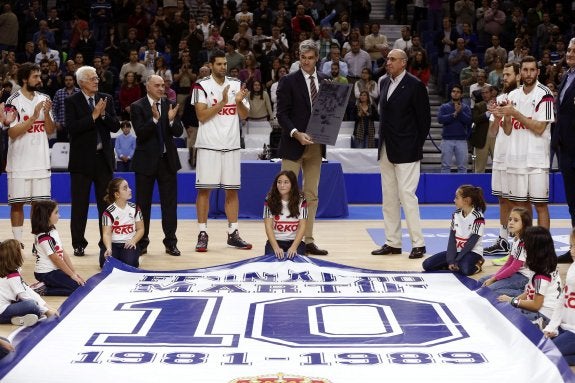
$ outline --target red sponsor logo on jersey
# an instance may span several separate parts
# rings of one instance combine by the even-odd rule
[[[299,222],[285,222],[274,220],[274,229],[275,231],[287,233],[288,232],[296,232],[298,228],[299,224]]]
[[[134,232],[134,228],[132,224],[127,224],[129,225],[113,225],[112,228],[112,232],[116,234],[130,234]]]
[[[217,113],[220,115],[236,115],[237,110],[237,106],[235,105],[226,105]]]
[[[457,237],[456,235],[455,239],[456,243],[456,249],[460,250],[461,248],[462,250],[468,240],[467,238]]]
[[[516,119],[513,116],[511,120],[512,128],[517,130],[522,129],[527,129],[525,125],[524,125]]]
[[[564,305],[566,308],[575,309],[575,292],[568,292],[568,286],[565,286],[564,291],[565,289],[564,301]]]
[[[44,121],[37,121],[32,124],[32,126],[26,131],[29,133],[41,133],[45,132],[44,125]],[[27,120],[29,116],[25,116],[24,119]]]

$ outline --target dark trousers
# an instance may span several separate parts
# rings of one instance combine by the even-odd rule
[[[127,162],[121,161],[117,161],[116,170],[118,172],[130,172],[130,167],[131,161],[125,161]]]
[[[146,175],[136,172],[135,176],[136,180],[136,202],[139,206],[142,212],[145,228],[144,235],[139,243],[141,249],[147,248],[149,241],[149,229],[152,199],[154,183],[157,181],[160,198],[161,210],[162,227],[164,234],[164,238],[163,242],[166,247],[176,246],[177,242],[176,234],[177,226],[177,173],[173,173],[168,166],[167,158],[162,158],[159,162],[158,169],[154,175]]]
[[[432,256],[424,260],[422,266],[425,271],[432,271],[447,270],[449,265],[446,258],[447,252],[443,251]],[[471,275],[475,274],[476,270],[475,264],[481,259],[480,255],[473,252],[470,252],[462,258],[457,264],[459,268],[459,272],[465,275]]]
[[[112,257],[117,259],[126,264],[138,268],[139,266],[139,257],[141,253],[140,249],[138,244],[135,249],[128,249],[124,247],[124,243],[112,243]],[[106,249],[101,249],[100,254],[100,267],[103,267],[105,260],[104,254]]]
[[[68,296],[72,294],[79,286],[77,282],[72,279],[65,273],[62,270],[58,269],[47,273],[34,273],[35,277],[38,281],[43,282],[46,286],[46,296]]]
[[[566,153],[564,151],[560,150],[558,155],[560,168],[562,174],[564,185],[566,201],[567,202],[570,215],[571,219],[572,227],[575,228],[575,158],[571,157]]]
[[[286,252],[290,248],[293,243],[293,241],[283,241],[277,240],[278,244],[280,248]],[[301,241],[297,249],[297,254],[301,255],[305,255],[305,242]],[[269,241],[266,241],[265,248],[265,254],[274,254],[274,252]]]
[[[97,159],[96,168],[92,177],[81,173],[71,173],[71,194],[72,198],[71,205],[71,218],[70,223],[72,242],[73,248],[83,247],[87,247],[88,242],[85,237],[85,231],[87,222],[91,187],[94,184],[96,202],[97,202],[99,228],[100,232],[100,238],[102,233],[101,222],[101,217],[107,205],[103,200],[108,185],[112,178],[112,172],[106,163],[104,154],[97,154]],[[102,247],[101,239],[98,246]]]

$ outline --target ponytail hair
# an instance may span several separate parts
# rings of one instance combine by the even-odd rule
[[[459,187],[460,194],[462,198],[470,198],[472,206],[477,210],[483,213],[486,209],[486,205],[484,197],[482,188],[474,185],[466,184]]]

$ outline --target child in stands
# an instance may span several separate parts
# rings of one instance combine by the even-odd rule
[[[546,337],[551,338],[570,366],[575,366],[575,300],[573,299],[575,296],[575,263],[572,263],[567,272],[563,293],[554,311],[550,322],[543,330]],[[575,261],[575,229],[571,232],[570,239],[570,255]]]
[[[485,225],[485,221],[483,213],[486,209],[486,205],[481,188],[471,185],[462,185],[456,190],[454,202],[456,209],[452,216],[451,226],[447,249],[428,258],[423,263],[423,267],[425,271],[449,270],[453,272],[457,272],[467,275],[472,275],[480,272],[484,261],[482,254],[483,250],[481,239],[483,235]]]
[[[498,301],[503,302],[509,302],[512,306],[517,308],[532,321],[537,322],[541,328],[548,323],[561,296],[562,286],[561,280],[557,268],[557,256],[555,253],[553,239],[548,229],[538,226],[526,228],[524,238],[524,245],[526,253],[526,258],[525,265],[533,274],[525,288],[524,292],[517,296],[502,295],[498,297]]]
[[[127,264],[135,267],[139,267],[139,261],[140,251],[137,244],[144,234],[144,223],[140,209],[137,205],[129,201],[132,197],[132,192],[126,180],[122,178],[115,178],[110,181],[104,201],[109,204],[102,216],[102,239],[106,250],[101,250],[100,263],[100,267],[103,266],[105,259],[111,256]]]
[[[530,212],[524,208],[520,207],[514,207],[511,212],[508,219],[508,230],[510,234],[514,236],[511,247],[508,259],[499,271],[494,275],[483,277],[479,281],[485,287],[489,287],[498,295],[506,295],[514,297],[522,293],[532,274],[532,272],[524,265],[526,258],[523,237],[526,229],[532,225],[532,218]]]
[[[47,306],[46,302],[25,283],[19,271],[24,263],[20,242],[14,239],[9,239],[0,243],[0,323],[11,323],[15,325],[26,326],[34,325],[44,315],[48,317],[55,315],[56,311]]]
[[[304,233],[307,217],[307,202],[300,192],[296,175],[291,171],[281,171],[275,178],[265,201],[263,218],[267,237],[265,248],[265,254],[273,254],[279,259],[283,259],[286,254],[288,259],[293,258],[296,254],[305,255],[305,245],[302,241]]]
[[[59,211],[57,203],[51,200],[37,202],[32,210],[31,219],[32,232],[35,236],[34,248],[33,250],[36,255],[36,262],[34,274],[37,280],[45,283],[46,287],[46,295],[50,295],[67,296],[73,293],[79,286],[83,286],[85,283],[84,279],[76,272],[68,254],[64,249],[63,245],[58,232],[55,227],[59,219]]]

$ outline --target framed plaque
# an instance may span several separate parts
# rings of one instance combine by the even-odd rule
[[[306,133],[311,136],[313,141],[317,143],[329,145],[335,145],[343,118],[347,107],[352,88],[352,84],[343,84],[328,82],[321,82],[320,89],[312,110],[312,114],[307,126]]]

